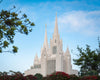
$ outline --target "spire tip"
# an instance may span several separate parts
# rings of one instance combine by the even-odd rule
[[[45,24],[45,28],[47,28],[47,24]]]
[[[57,17],[57,13],[56,11],[56,15]]]

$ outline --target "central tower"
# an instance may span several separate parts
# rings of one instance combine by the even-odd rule
[[[60,39],[58,28],[57,15],[56,13],[55,24],[54,30],[53,37],[54,38],[50,39],[50,45],[48,45],[47,34],[47,29],[45,29],[45,34],[43,47],[41,49],[41,56],[42,57],[38,58],[37,54],[34,60],[34,65],[30,68],[32,69],[27,70],[25,73],[25,75],[33,74],[33,75],[37,73],[40,73],[44,76],[48,75],[56,71],[60,71],[65,72],[69,74],[76,74],[77,76],[78,72],[79,71],[73,70],[72,69],[71,60],[71,56],[69,50],[69,49],[68,47],[65,53],[63,52],[63,48],[62,39]],[[47,26],[46,24],[45,26]]]
[[[62,46],[62,40],[60,38],[58,30],[58,24],[57,19],[57,15],[56,13],[55,26],[53,36],[52,40],[51,38],[50,41],[50,52],[49,53],[51,54],[51,58],[55,60],[55,71],[63,71],[63,53],[62,48],[63,44]]]

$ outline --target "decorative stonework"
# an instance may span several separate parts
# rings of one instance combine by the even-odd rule
[[[56,60],[47,60],[47,73],[48,75],[54,72],[55,70],[56,72]]]
[[[58,32],[57,16],[56,15],[55,27],[53,37],[53,39],[50,39],[50,46],[48,46],[47,35],[47,30],[45,30],[45,37],[43,47],[41,49],[41,58],[38,58],[37,53],[34,60],[34,65],[32,66],[31,67],[29,70],[25,71],[25,75],[30,75],[28,74],[35,75],[37,73],[39,73],[43,75],[44,76],[48,75],[56,71],[61,71],[65,72],[69,74],[74,74],[78,75],[78,71],[77,70],[73,70],[72,68],[71,61],[71,57],[70,52],[68,47],[66,51],[64,54],[63,49],[62,38],[61,40]]]

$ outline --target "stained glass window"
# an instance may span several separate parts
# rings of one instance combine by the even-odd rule
[[[56,54],[57,50],[57,47],[55,45],[53,48],[53,54]]]

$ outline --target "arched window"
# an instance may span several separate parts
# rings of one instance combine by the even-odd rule
[[[56,44],[56,40],[55,38],[55,42]]]
[[[57,47],[55,45],[53,48],[53,54],[56,54],[57,52]]]

